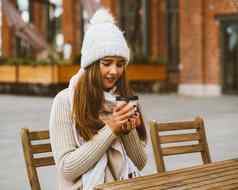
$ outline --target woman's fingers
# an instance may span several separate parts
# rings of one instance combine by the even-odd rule
[[[123,119],[125,120],[121,120],[119,121],[120,125],[123,125],[127,123],[128,121],[128,119]]]
[[[132,117],[135,119],[136,119],[140,118],[140,114],[137,110]]]
[[[136,106],[135,106],[131,104],[128,104],[126,105],[121,109],[117,111],[116,112],[118,116],[123,116],[121,115],[130,114],[128,115],[132,114],[130,115],[134,114],[137,109]]]
[[[127,102],[123,101],[119,101],[121,102],[118,102],[114,110],[116,112],[117,112],[127,105]]]
[[[132,117],[133,120],[134,118],[135,125],[136,127],[141,125],[142,122],[141,121],[140,113],[138,112],[136,112]]]
[[[130,132],[130,131],[136,127],[136,123],[135,119],[130,119],[130,120],[121,126],[121,129],[124,134],[126,134]]]
[[[135,120],[139,119],[139,114],[137,106],[134,105],[129,103],[123,102],[119,102],[121,103],[118,103],[116,108],[115,108],[113,113],[111,116],[111,120],[109,123],[111,127],[112,125],[113,130],[118,134],[123,133],[125,134],[130,132],[133,128],[137,127],[137,121]]]
[[[131,111],[129,112],[128,112],[122,115],[118,116],[118,120],[127,120],[131,118],[134,114],[135,113]]]

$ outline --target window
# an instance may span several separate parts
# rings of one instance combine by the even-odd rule
[[[2,54],[2,1],[0,1],[0,57]]]
[[[14,54],[19,57],[30,57],[32,53],[32,49],[30,48],[29,44],[28,44],[15,35],[14,36],[14,40],[13,40],[15,52]],[[19,11],[21,16],[24,21],[24,22],[29,23],[30,21],[29,3],[29,0],[17,0],[17,6],[16,6],[18,10]]]
[[[62,51],[63,45],[63,36],[61,28],[62,28],[62,12],[63,14],[62,0],[47,0],[49,1],[43,0],[31,0],[31,6],[34,4],[40,4],[42,8],[41,9],[41,20],[40,22],[45,26],[40,26],[42,31],[43,28],[43,36],[48,43],[52,47],[58,51]],[[31,16],[31,21],[33,22],[32,19],[33,16]],[[31,15],[34,13],[31,10]],[[36,10],[31,9],[35,12]]]
[[[224,93],[238,93],[238,41],[238,17],[237,15],[231,16],[226,15],[228,16],[221,17],[221,22],[220,26],[221,32],[220,31],[221,37],[220,41],[221,43],[221,60],[223,76],[222,80],[223,90]]]
[[[117,3],[119,3],[118,9],[119,21],[120,28],[125,32],[125,36],[131,50],[131,58],[133,59],[137,58],[146,57],[148,56],[148,20],[147,22],[148,15],[147,17],[148,11],[148,0],[121,0]]]
[[[167,5],[166,4],[167,12],[167,32],[168,36],[167,40],[168,46],[168,58],[169,62],[168,67],[169,70],[176,70],[178,69],[179,59],[179,4],[178,6],[179,0],[168,0],[166,1]]]
[[[62,31],[62,12],[63,14],[62,0],[50,0],[48,5],[47,6],[47,22],[48,26],[47,38],[48,43],[49,43],[58,51],[62,51],[64,42]]]
[[[43,36],[50,46],[59,51],[62,51],[63,41],[63,36],[61,30],[61,21],[63,9],[62,8],[62,0],[51,0],[47,1],[43,0],[18,0],[17,3],[17,7],[20,12],[21,15],[23,20],[27,23],[33,22],[34,25],[34,23],[33,19],[36,18],[40,18],[40,24],[38,20],[36,22],[41,25],[39,26]],[[30,57],[34,56],[34,52],[32,52],[32,48],[25,42],[17,37],[16,40],[16,52],[17,56]],[[31,6],[33,6],[33,4],[37,4],[41,5],[42,9],[40,9],[40,15],[33,15],[33,11],[37,10]]]
[[[29,23],[30,19],[29,16],[30,18],[29,11],[29,0],[18,0],[17,2],[17,6],[19,10],[23,20],[27,23]]]

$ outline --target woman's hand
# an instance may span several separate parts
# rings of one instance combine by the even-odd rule
[[[135,117],[136,110],[137,110],[135,106],[129,103],[123,102],[121,102],[117,104],[117,105],[113,110],[113,111],[112,115],[105,117],[100,117],[100,118],[103,122],[109,126],[116,135],[120,135],[126,133],[127,133],[133,128],[131,127],[127,127],[127,123],[132,121],[133,117]]]
[[[137,127],[141,126],[142,122],[140,114],[141,113],[137,110],[139,109],[136,109],[135,114],[131,116],[131,117],[126,124],[125,124],[121,127],[124,129],[125,133],[127,133],[131,131],[133,129]]]
[[[132,117],[135,127],[138,127],[142,124],[140,112],[139,113],[138,107],[135,113]]]

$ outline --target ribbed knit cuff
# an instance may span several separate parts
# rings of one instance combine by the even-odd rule
[[[106,138],[108,138],[114,140],[117,136],[108,125],[106,125],[99,131],[99,135],[100,134]]]
[[[145,152],[144,147],[141,142],[137,133],[136,129],[132,129],[131,132],[121,137],[124,143],[126,151],[127,151],[128,155],[133,161],[139,170],[142,170],[145,165],[147,161],[147,157]]]

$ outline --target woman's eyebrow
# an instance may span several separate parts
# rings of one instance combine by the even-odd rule
[[[102,60],[109,61],[113,61],[115,59],[109,58],[105,58]],[[117,61],[124,61],[126,60],[122,58],[118,58]]]
[[[108,58],[107,59],[105,58],[101,60],[106,61],[112,61],[112,59]]]

